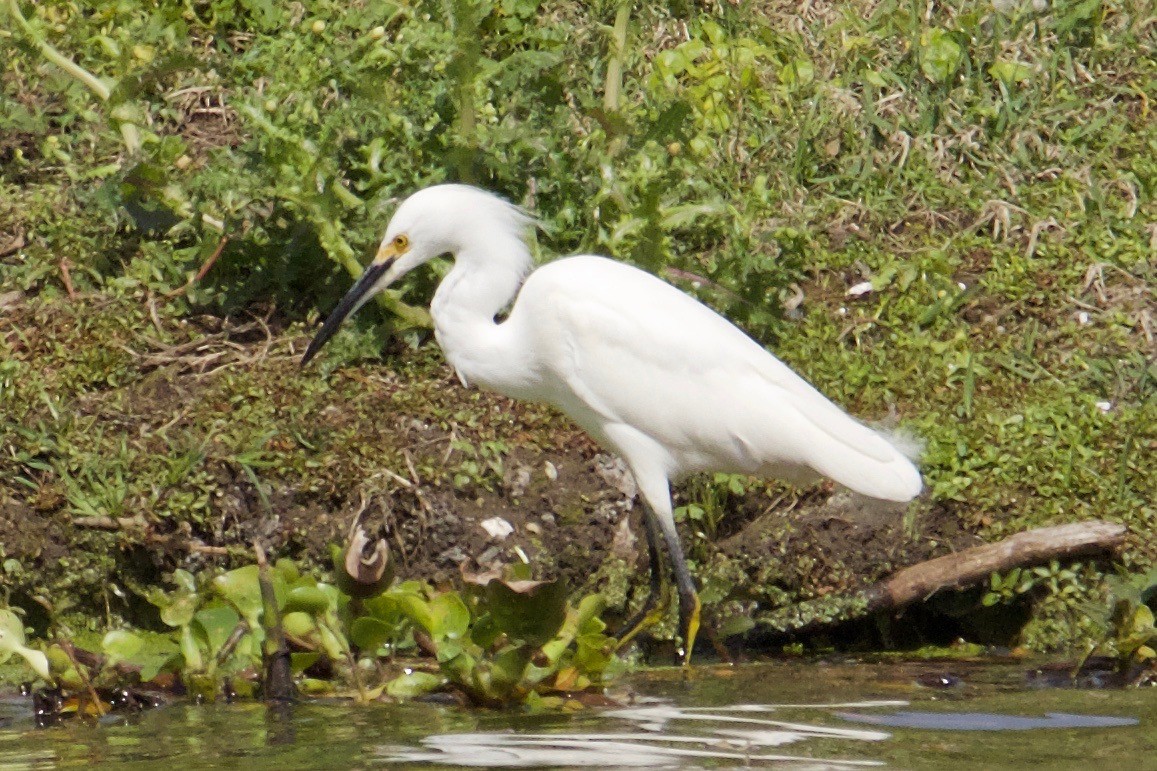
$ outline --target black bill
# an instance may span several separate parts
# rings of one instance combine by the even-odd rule
[[[306,366],[309,362],[337,331],[344,320],[358,309],[372,296],[375,285],[393,262],[392,258],[379,262],[371,263],[351,288],[343,297],[325,321],[309,345],[302,359],[301,366]]]

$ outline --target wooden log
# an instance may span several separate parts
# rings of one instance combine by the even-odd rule
[[[1120,524],[1096,520],[1035,529],[1019,533],[995,543],[982,545],[913,565],[868,588],[865,592],[869,611],[898,608],[925,599],[942,590],[966,588],[988,578],[989,574],[1009,571],[1014,568],[1041,564],[1053,559],[1067,559],[1118,550],[1125,542],[1126,527]]]

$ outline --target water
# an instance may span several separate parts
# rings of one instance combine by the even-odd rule
[[[587,708],[571,714],[534,715],[421,704],[357,706],[343,702],[312,701],[278,714],[259,704],[194,706],[175,705],[127,717],[109,717],[98,723],[78,721],[47,729],[34,728],[27,702],[12,697],[0,704],[0,768],[156,767],[284,769],[394,767],[592,767],[727,768],[749,766],[805,769],[1089,768],[1157,769],[1157,690],[1086,690],[1030,687],[1023,665],[807,663],[695,668],[689,677],[674,669],[633,676],[611,694],[625,705],[617,708]]]

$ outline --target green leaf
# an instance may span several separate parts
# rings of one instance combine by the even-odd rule
[[[933,83],[942,83],[950,79],[958,70],[964,59],[964,50],[951,32],[940,28],[934,28],[924,32],[920,37],[919,46],[921,71]]]
[[[508,647],[495,656],[490,671],[490,679],[488,684],[489,694],[492,698],[504,699],[515,690],[522,680],[532,655],[532,647],[525,645]]]
[[[186,625],[181,628],[180,633],[179,645],[181,654],[184,660],[184,665],[183,669],[187,672],[200,672],[204,670],[204,658],[200,647],[190,626]]]
[[[297,565],[293,560],[286,558],[279,558],[274,565],[274,572],[288,585],[295,584],[301,577],[300,571]]]
[[[212,584],[214,589],[222,598],[231,603],[254,628],[259,627],[263,606],[259,582],[258,565],[248,565],[231,571],[214,578]],[[275,590],[280,582],[274,579]]]
[[[288,612],[293,612],[297,611],[312,614],[322,613],[330,608],[330,598],[325,591],[316,586],[297,586],[288,592],[283,609]]]
[[[17,614],[7,609],[0,609],[0,664],[8,660],[12,654],[20,655],[42,680],[53,682],[48,658],[44,652],[30,648],[25,645],[26,640],[24,630],[23,621]]]
[[[290,654],[291,669],[296,674],[300,674],[319,660],[321,656],[320,652],[310,651],[305,652],[294,652]]]
[[[109,658],[108,665],[125,664],[140,668],[140,677],[142,681],[149,681],[156,677],[158,673],[181,657],[181,648],[171,635],[152,632],[131,632],[118,630],[110,632],[102,639],[102,649]]]
[[[1147,605],[1140,605],[1134,612],[1131,621],[1131,632],[1134,634],[1145,634],[1149,633],[1157,635],[1157,631],[1154,627],[1155,620],[1153,611]]]
[[[720,637],[725,638],[745,633],[754,628],[755,624],[754,620],[750,617],[745,615],[737,615],[730,618],[718,628],[718,633]]]
[[[988,69],[988,74],[1005,85],[1011,85],[1011,83],[1022,83],[1032,78],[1033,70],[1029,65],[1021,64],[1017,61],[1002,61],[995,61]]]
[[[561,581],[545,582],[526,581],[512,582],[493,580],[486,587],[487,605],[496,625],[510,637],[539,646],[554,637],[566,619],[567,588]]]
[[[107,666],[115,666],[119,663],[132,660],[144,646],[144,642],[137,634],[122,630],[115,630],[107,633],[102,640],[101,648],[108,657]]]
[[[576,651],[573,662],[580,672],[589,675],[600,676],[614,657],[615,641],[611,638],[603,634],[587,634],[576,637]]]
[[[447,592],[426,600],[415,593],[399,593],[397,597],[401,610],[415,622],[429,633],[437,643],[443,640],[460,638],[465,635],[469,627],[470,617],[469,611],[463,601],[456,593]]]
[[[388,683],[386,687],[386,693],[395,698],[414,698],[431,692],[442,686],[446,681],[444,677],[430,673],[417,671],[401,675]]]
[[[240,617],[236,610],[228,605],[219,602],[215,602],[197,612],[193,619],[193,623],[198,626],[203,633],[211,651],[215,655],[230,637],[240,621]]]
[[[316,631],[317,625],[312,615],[302,612],[289,612],[284,615],[282,619],[283,630],[288,634],[300,640],[309,641],[313,636]]]
[[[348,648],[348,641],[339,633],[332,629],[327,624],[318,624],[318,631],[319,639],[323,649],[328,656],[335,661],[340,660],[344,657]]]
[[[200,602],[200,597],[194,593],[189,593],[182,589],[168,596],[169,602],[160,609],[160,617],[165,624],[172,627],[181,627],[187,625],[192,620]]]
[[[810,59],[802,58],[791,61],[780,69],[780,80],[785,86],[793,87],[809,85],[814,79],[814,65]]]
[[[381,646],[394,637],[397,628],[388,625],[379,619],[371,616],[364,616],[356,619],[351,625],[349,635],[350,641],[364,652],[375,653]]]

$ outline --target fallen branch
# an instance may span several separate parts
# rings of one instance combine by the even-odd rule
[[[1118,550],[1123,545],[1126,533],[1125,525],[1094,520],[1079,523],[1035,529],[1016,534],[998,542],[975,547],[927,561],[901,570],[889,578],[871,587],[865,592],[869,611],[893,609],[926,599],[939,591],[963,589],[987,579],[992,573],[1006,572],[1014,568],[1042,564],[1054,559],[1066,559]]]
[[[856,593],[801,602],[778,610],[762,619],[763,629],[753,633],[758,638],[810,635],[874,613],[893,611],[928,599],[939,592],[964,589],[984,581],[992,574],[1046,563],[1054,559],[1066,559],[1114,553],[1125,542],[1126,528],[1121,524],[1093,520],[1085,522],[1028,530],[995,543],[978,546],[901,569],[890,577]]]

